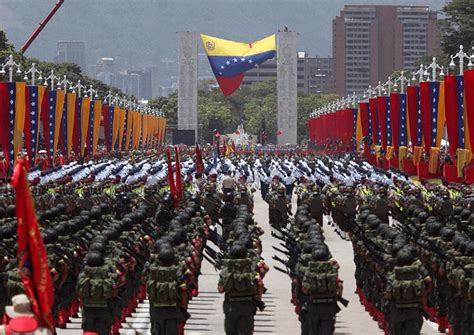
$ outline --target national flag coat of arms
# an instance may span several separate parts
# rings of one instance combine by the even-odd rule
[[[276,53],[276,39],[274,34],[258,41],[251,43],[235,42],[201,34],[202,43],[209,60],[211,67],[222,92],[225,96],[229,96],[239,88],[245,74],[245,72],[266,61],[274,57]]]

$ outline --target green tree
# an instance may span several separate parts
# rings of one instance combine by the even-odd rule
[[[177,96],[177,92],[165,97],[160,97],[156,99],[150,100],[149,103],[150,107],[155,108],[162,112],[167,120],[167,124],[172,125],[176,125],[177,123],[178,100]]]
[[[211,120],[216,119],[220,121],[223,126],[223,129],[217,129],[222,133],[228,133],[232,131],[231,129],[232,117],[231,106],[227,102],[220,99],[216,99],[212,97],[204,96],[200,96],[198,102],[198,114],[199,132],[201,140],[205,140],[211,130],[210,124]]]
[[[457,53],[460,45],[464,46],[465,51],[473,46],[474,40],[474,0],[452,0],[445,5],[442,11],[445,15],[445,19],[441,20],[442,44],[443,52],[447,55],[453,55]]]
[[[311,113],[316,109],[318,109],[331,102],[339,98],[337,95],[306,94],[302,94],[298,96],[298,116],[297,123],[298,135],[297,133],[298,143],[299,143],[308,138],[308,130],[307,121]]]

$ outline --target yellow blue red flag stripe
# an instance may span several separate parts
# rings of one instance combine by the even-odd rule
[[[212,70],[223,93],[226,96],[230,95],[238,89],[244,77],[245,72],[266,61],[274,57],[276,53],[276,39],[274,34],[258,41],[251,43],[235,42],[201,34],[202,43],[209,60]]]

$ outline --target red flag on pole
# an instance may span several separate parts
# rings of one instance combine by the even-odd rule
[[[19,266],[21,279],[24,286],[25,292],[30,299],[33,311],[43,326],[54,331],[54,323],[52,315],[52,309],[54,296],[53,291],[53,286],[48,265],[47,253],[41,235],[27,181],[27,160],[21,159],[16,162],[12,180],[12,184],[16,190],[16,203],[17,227],[18,243],[17,256],[19,260]]]
[[[197,143],[195,148],[196,162],[196,172],[200,174],[202,174],[204,171],[204,166],[202,157],[202,153],[200,148],[198,144]]]
[[[168,177],[168,181],[170,189],[171,197],[172,195],[173,203],[174,207],[178,207],[179,203],[177,200],[176,186],[174,181],[172,165],[171,158],[171,153],[169,148],[167,151],[167,157]]]
[[[176,192],[177,198],[179,202],[182,200],[183,196],[183,189],[181,173],[180,168],[180,164],[179,151],[178,147],[175,147],[176,169]]]

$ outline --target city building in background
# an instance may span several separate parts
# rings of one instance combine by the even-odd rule
[[[86,66],[85,43],[82,41],[58,41],[57,46],[57,54],[54,60],[58,63],[71,63],[76,64],[80,67],[83,72],[86,71]]]
[[[157,83],[158,68],[156,65],[149,68],[139,70],[121,69],[119,70],[114,58],[108,57],[102,57],[97,61],[96,68],[96,79],[121,90],[125,93],[134,96],[140,100],[149,100],[160,95],[158,84],[157,86],[157,90],[153,91],[153,82]]]
[[[339,15],[333,21],[333,58],[334,84],[337,95],[345,95],[355,93],[359,94],[367,90],[369,85],[375,85],[380,80],[385,80],[396,70],[405,69],[414,70],[418,60],[427,55],[436,54],[439,49],[440,41],[436,12],[432,11],[426,6],[359,5],[346,5]]]
[[[332,70],[332,57],[315,57],[309,56],[307,52],[298,52],[297,65],[297,88],[299,93],[308,93],[329,94],[334,93],[334,82]],[[277,79],[277,59],[275,58],[267,61],[251,70],[247,71],[242,83],[242,87],[250,86],[252,83],[257,82],[268,81]]]

